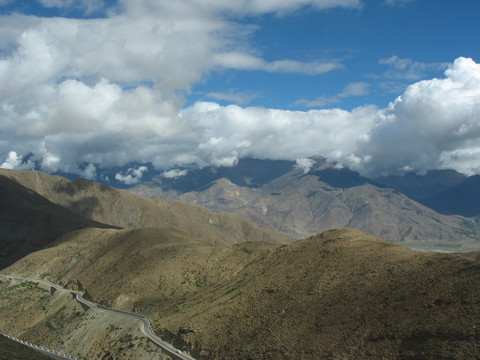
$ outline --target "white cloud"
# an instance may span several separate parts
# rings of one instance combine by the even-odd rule
[[[470,59],[459,58],[445,71],[445,78],[420,81],[409,86],[406,91],[386,108],[380,110],[373,107],[360,107],[350,112],[338,109],[314,110],[303,112],[249,107],[243,108],[233,105],[223,107],[213,103],[199,103],[181,112],[182,119],[187,119],[200,144],[195,152],[198,162],[211,163],[226,156],[256,156],[264,158],[293,160],[321,155],[349,166],[369,176],[407,169],[414,169],[421,172],[437,168],[452,168],[468,174],[477,173],[480,166],[475,157],[480,147],[480,66]]]
[[[84,178],[89,179],[91,180],[96,179],[96,174],[97,170],[95,165],[91,163],[89,163],[82,172],[81,174]]]
[[[18,15],[2,16],[0,23],[0,84],[0,135],[0,156],[6,157],[11,150],[23,156],[33,153],[32,159],[39,162],[44,170],[81,173],[78,163],[93,163],[105,166],[116,166],[135,161],[146,162],[151,161],[157,166],[166,167],[196,159],[197,155],[191,152],[189,124],[177,116],[185,92],[211,72],[221,67],[241,68],[261,71],[318,74],[337,68],[340,64],[320,61],[306,62],[288,59],[267,62],[258,56],[248,55],[256,53],[245,40],[254,27],[227,20],[225,13],[235,17],[251,14],[286,12],[305,6],[312,6],[320,9],[339,6],[358,6],[358,1],[350,0],[335,2],[329,0],[265,1],[240,0],[231,2],[194,0],[182,2],[171,2],[147,0],[122,0],[116,9],[110,9],[109,17],[93,19],[45,18]],[[43,0],[43,5],[64,8],[79,5],[68,0]],[[249,98],[244,94],[232,94],[238,101]],[[206,157],[204,161],[216,161],[222,157]],[[92,1],[86,0],[81,3],[85,9]],[[234,153],[228,153],[225,158],[231,158]],[[180,147],[181,151],[174,150],[174,145]]]
[[[16,170],[27,170],[32,169],[34,168],[34,164],[31,160],[23,161],[23,156],[19,155],[14,151],[10,151],[4,162],[0,165],[0,168]]]
[[[291,111],[253,107],[242,108],[236,105],[222,106],[214,103],[198,102],[193,106],[184,110],[180,114],[182,119],[188,121],[192,136],[192,141],[196,141],[198,147],[191,152],[197,157],[195,162],[200,163],[216,164],[224,160],[252,156],[274,159],[289,159],[293,160],[321,154],[332,159],[342,158],[344,154],[354,151],[357,139],[367,134],[373,124],[373,120],[377,111],[375,107],[358,108],[350,112],[339,109],[302,111]]]
[[[305,174],[309,172],[315,163],[315,160],[308,158],[301,158],[303,159],[298,159],[297,158],[295,167],[303,170]]]
[[[177,8],[192,9],[192,11],[197,11],[235,14],[236,16],[254,15],[272,13],[279,15],[283,15],[290,12],[306,7],[310,7],[322,10],[325,9],[338,7],[357,8],[362,4],[361,0],[232,0],[228,1],[220,0],[187,0],[175,5]],[[153,0],[148,1],[142,1],[142,3],[147,3],[152,8],[159,8],[163,6],[159,1]],[[138,6],[135,1],[122,1],[129,6]]]
[[[45,171],[55,172],[61,169],[62,168],[61,159],[61,158],[48,152],[45,152],[42,157],[41,164],[42,169],[47,170]],[[69,163],[67,163],[65,168],[63,169],[66,173],[70,171],[74,173],[78,173],[80,170],[76,168],[72,169]]]
[[[173,170],[164,171],[162,174],[163,177],[168,178],[172,178],[177,179],[175,178],[181,177],[187,175],[188,171],[187,170],[171,169]]]
[[[44,107],[25,107],[19,115],[15,109],[4,104],[0,111],[6,120],[0,124],[3,134],[9,134],[1,143],[5,159],[10,151],[15,151],[16,156],[4,163],[15,163],[17,158],[33,152],[32,160],[41,160],[42,168],[52,171],[61,170],[82,174],[82,170],[75,167],[78,162],[119,166],[133,161],[152,162],[156,168],[168,169],[183,164],[233,166],[240,157],[253,156],[264,158],[297,160],[320,155],[372,176],[403,169],[422,171],[438,168],[452,168],[469,174],[480,172],[476,155],[480,146],[480,66],[470,59],[459,58],[446,70],[444,78],[420,81],[409,86],[405,92],[385,109],[368,106],[348,111],[337,109],[294,111],[256,107],[224,106],[211,102],[199,102],[178,112],[176,105],[163,99],[154,89],[139,87],[128,91],[104,79],[90,86],[79,81],[67,80],[58,84],[54,91],[43,91]],[[118,175],[118,180],[131,183],[139,181],[141,173],[132,172]],[[345,88],[344,93],[361,93],[361,85],[357,90],[353,86]]]
[[[235,2],[239,4],[238,10],[243,11],[259,13],[270,12],[282,12],[294,10],[301,7],[308,6],[314,7],[319,9],[323,9],[335,7],[358,7],[362,4],[360,0],[284,0],[271,0],[267,1],[263,0],[241,0]]]
[[[243,39],[253,29],[230,20],[249,14],[273,13],[280,14],[307,6],[322,8],[359,5],[359,1],[308,0],[235,0],[192,0],[184,1],[122,0],[118,8],[110,11],[108,18],[90,19],[44,18],[16,15],[0,17],[0,119],[0,156],[5,166],[26,166],[22,159],[38,162],[44,170],[76,173],[85,176],[95,176],[98,167],[119,166],[134,162],[151,163],[158,169],[169,169],[188,164],[233,166],[243,156],[297,160],[320,155],[353,167],[365,174],[374,175],[392,170],[409,168],[420,170],[448,167],[471,173],[479,171],[475,158],[480,146],[480,66],[470,59],[460,58],[450,65],[443,78],[421,81],[410,85],[402,95],[385,109],[367,106],[348,111],[340,109],[293,111],[256,107],[224,106],[211,102],[199,102],[180,110],[183,94],[208,74],[221,68],[309,74],[320,74],[338,68],[342,64],[318,61],[304,62],[293,59],[265,60]],[[392,70],[418,74],[424,65],[407,59],[392,57],[383,61]],[[359,96],[369,91],[365,83],[351,83],[336,97]],[[134,168],[118,175],[117,180],[132,183],[139,181],[146,169]],[[80,169],[78,163],[89,165]]]
[[[45,7],[49,8],[53,8],[66,9],[75,8],[84,9],[87,14],[96,11],[103,9],[105,5],[104,1],[100,0],[36,0],[39,2]]]
[[[367,95],[369,92],[369,84],[364,82],[350,82],[339,95],[341,97],[360,96]]]
[[[137,168],[129,168],[126,173],[125,175],[118,173],[115,175],[115,179],[128,185],[136,184],[140,182],[142,178],[144,173],[148,171],[148,168],[145,166],[140,166]]]
[[[443,168],[449,169],[450,168],[454,168],[458,171],[469,175],[480,174],[480,146],[476,145],[459,149],[447,151],[443,151],[440,155],[440,162]]]
[[[358,146],[356,153],[372,156],[369,164],[359,164],[358,168],[368,174],[379,174],[407,167],[422,171],[438,168],[451,168],[470,174],[478,171],[478,160],[474,160],[472,156],[480,146],[480,66],[471,59],[459,58],[445,71],[445,78],[420,81],[409,86],[405,92],[376,116],[375,124],[369,132],[367,141]]]
[[[226,156],[219,158],[213,160],[213,165],[219,167],[231,167],[235,166],[238,162],[239,159],[235,150],[231,156]]]
[[[267,62],[260,58],[249,54],[238,52],[230,52],[226,53],[219,53],[214,56],[214,63],[218,66],[231,69],[244,70],[259,70],[268,72],[283,73],[293,73],[313,75],[323,74],[342,67],[341,63],[335,62],[302,62],[294,60],[280,60],[271,62]]]
[[[260,97],[259,95],[246,92],[238,92],[231,88],[228,92],[212,92],[207,94],[206,97],[214,99],[227,101],[239,104],[245,104],[256,98]]]

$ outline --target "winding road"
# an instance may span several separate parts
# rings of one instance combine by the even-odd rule
[[[1,278],[12,279],[19,281],[31,281],[46,284],[57,290],[68,292],[74,296],[77,302],[78,302],[85,308],[92,308],[101,311],[111,312],[120,315],[136,319],[143,324],[143,332],[149,339],[175,359],[190,360],[195,360],[194,358],[182,352],[158,337],[151,331],[151,324],[148,319],[141,315],[104,307],[84,299],[82,293],[78,291],[66,289],[59,285],[46,280],[24,277],[4,275],[0,275]]]

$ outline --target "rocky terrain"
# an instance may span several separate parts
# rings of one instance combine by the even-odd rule
[[[271,168],[273,175],[268,178],[261,176],[255,177],[253,172],[244,172],[244,179],[240,175],[240,169],[221,172],[208,176],[207,170],[189,175],[191,180],[178,178],[178,185],[171,179],[162,179],[134,186],[131,191],[144,196],[174,199],[203,206],[218,212],[230,213],[253,222],[262,227],[281,232],[293,237],[300,238],[333,228],[356,228],[391,241],[432,246],[449,246],[459,249],[463,247],[475,249],[479,248],[479,227],[477,220],[454,215],[443,215],[391,188],[386,187],[346,169],[340,169],[322,159],[317,159],[315,164],[306,173],[304,168],[295,168],[291,163],[289,170],[285,162],[263,162],[265,169]],[[383,181],[400,187],[398,178]],[[256,163],[262,161],[250,159],[245,161]],[[252,178],[245,179],[251,174]]]
[[[385,186],[393,188],[401,192],[415,200],[443,214],[455,214],[470,217],[478,217],[480,214],[480,193],[479,189],[480,181],[480,176],[474,175],[468,177],[452,170],[437,170],[430,171],[423,175],[409,173],[403,176],[388,176],[374,179],[379,183]]]

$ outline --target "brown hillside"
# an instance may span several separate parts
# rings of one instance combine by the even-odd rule
[[[0,174],[5,176],[34,191],[56,204],[62,206],[79,215],[99,222],[125,228],[148,227],[172,227],[196,237],[202,238],[216,244],[230,244],[249,241],[284,242],[290,240],[287,236],[261,229],[257,226],[247,221],[234,216],[215,213],[201,207],[161,199],[155,200],[147,199],[133,194],[127,191],[111,188],[101,184],[82,179],[71,181],[61,177],[48,175],[38,171],[29,171],[19,172],[10,170],[0,169]]]
[[[26,188],[6,177],[0,175],[0,270],[30,253],[48,246],[51,242],[59,236],[74,230],[90,227],[108,227],[105,225],[88,219],[51,202],[31,190]]]
[[[124,309],[133,309],[155,319],[155,329],[200,359],[431,359],[478,358],[480,311],[480,262],[456,254],[420,253],[389,243],[356,230],[334,230],[286,245],[246,243],[225,247],[214,246],[171,229],[100,230],[88,229],[66,235],[57,246],[34,253],[7,269],[9,273],[37,276],[43,274],[52,280],[66,283],[77,278],[96,301]]]

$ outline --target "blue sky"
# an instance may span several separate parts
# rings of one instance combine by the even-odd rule
[[[161,172],[185,166],[223,165],[232,166],[243,156],[304,161],[315,156],[324,156],[369,176],[416,171],[421,173],[432,169],[451,168],[470,175],[480,173],[480,72],[479,24],[480,2],[473,0],[269,0],[186,0],[182,1],[144,0],[99,1],[95,0],[0,0],[0,150],[0,167],[17,169],[40,168],[49,172],[68,172],[97,179],[104,168],[127,167],[117,178],[139,181],[148,163]]]
[[[448,64],[460,56],[479,59],[480,51],[478,45],[480,25],[476,19],[480,9],[480,3],[476,1],[419,0],[394,6],[378,1],[364,1],[361,8],[338,8],[325,11],[300,10],[292,14],[280,17],[273,14],[243,19],[242,22],[258,26],[258,30],[251,35],[250,43],[269,61],[285,58],[292,58],[307,62],[318,59],[338,62],[339,68],[327,73],[316,75],[282,74],[257,71],[230,71],[213,74],[206,83],[196,87],[195,100],[204,97],[214,88],[216,92],[228,93],[233,91],[259,97],[251,100],[251,105],[301,109],[309,106],[305,103],[296,103],[302,99],[311,101],[321,97],[332,98],[343,92],[348,83],[366,83],[362,95],[341,97],[323,107],[339,106],[348,109],[368,103],[385,106],[397,96],[401,94],[412,81],[442,76]],[[385,61],[397,57],[396,61]]]

